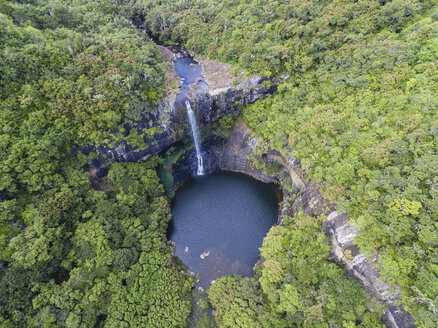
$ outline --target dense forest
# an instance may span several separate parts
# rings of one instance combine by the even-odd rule
[[[165,93],[165,78],[159,52],[149,40],[140,34],[126,17],[123,7],[104,1],[24,1],[10,2],[1,0],[0,5],[0,77],[1,120],[0,239],[0,327],[185,327],[190,314],[193,280],[174,261],[165,234],[170,217],[170,207],[155,171],[157,160],[151,160],[144,164],[112,164],[104,184],[97,186],[91,184],[86,168],[92,157],[77,151],[78,146],[102,141],[112,133],[117,137],[119,122],[154,109]]]
[[[324,196],[348,215],[352,224],[360,230],[356,242],[369,258],[378,254],[377,266],[384,281],[401,287],[403,308],[412,314],[418,327],[438,327],[438,6],[435,0],[313,0],[221,0],[78,0],[24,0],[0,2],[0,327],[186,327],[190,323],[194,279],[174,256],[165,234],[171,217],[170,202],[157,175],[157,166],[164,161],[158,155],[143,163],[110,163],[108,175],[97,184],[90,179],[90,164],[97,154],[78,151],[83,146],[124,139],[124,124],[154,112],[167,92],[166,68],[159,51],[146,33],[167,44],[180,44],[194,52],[222,62],[230,63],[250,74],[286,77],[275,94],[242,109],[240,119],[259,137],[284,156],[301,160],[301,176],[319,183]],[[321,227],[325,217],[315,219],[301,212],[272,228],[264,240],[260,255],[265,259],[252,279],[234,275],[223,277],[209,288],[207,303],[213,307],[214,319],[206,318],[205,327],[382,327],[380,316],[385,310],[343,269],[330,261],[330,244]],[[138,140],[135,129],[129,137]]]

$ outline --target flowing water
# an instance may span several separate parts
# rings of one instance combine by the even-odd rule
[[[196,82],[202,79],[202,69],[200,65],[199,65],[193,60],[189,57],[185,56],[182,56],[174,60],[174,68],[177,73],[180,77],[182,79],[183,85],[188,85]]]
[[[172,208],[173,218],[169,230],[169,239],[175,243],[175,254],[195,273],[201,275],[200,286],[204,288],[208,287],[210,282],[224,275],[235,273],[245,277],[252,276],[252,270],[259,257],[263,238],[272,225],[276,223],[278,208],[278,202],[274,186],[262,183],[242,174],[219,172],[214,174],[192,179],[179,191],[174,199]]]
[[[204,80],[204,78],[202,74],[202,70],[201,66],[189,57],[185,56],[181,56],[174,60],[174,69],[181,79],[182,83],[178,97],[180,98],[184,98],[186,94],[190,89],[190,85],[194,83],[202,89],[207,91],[208,86]]]
[[[193,110],[189,101],[187,99],[185,102],[188,117],[190,124],[193,138],[195,146],[197,161],[197,175],[204,175],[203,162],[199,132],[196,122],[196,118]]]
[[[196,117],[189,100],[186,98],[186,94],[190,89],[190,85],[194,83],[203,88],[208,87],[203,80],[202,69],[194,60],[187,56],[181,56],[174,60],[174,69],[180,77],[182,82],[178,98],[185,99],[184,101],[191,130],[195,146],[197,162],[197,175],[204,175],[203,161],[201,147],[201,141],[198,126],[196,121]]]

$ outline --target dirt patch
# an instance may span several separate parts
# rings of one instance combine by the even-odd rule
[[[105,192],[110,189],[112,185],[108,177],[99,178],[97,174],[97,169],[95,168],[91,168],[88,173],[89,173],[89,178],[91,182],[93,190],[103,191]]]

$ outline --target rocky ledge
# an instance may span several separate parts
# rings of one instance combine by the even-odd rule
[[[330,238],[332,246],[332,257],[337,263],[341,263],[350,275],[361,283],[374,297],[376,299],[387,306],[386,314],[384,321],[388,327],[401,328],[408,328],[415,327],[412,316],[404,310],[398,304],[400,300],[401,292],[397,286],[391,286],[381,279],[376,268],[377,262],[377,255],[370,260],[364,254],[360,253],[357,245],[354,241],[359,231],[350,225],[348,218],[346,213],[340,213],[333,211],[327,215],[327,219],[324,224],[324,231]]]

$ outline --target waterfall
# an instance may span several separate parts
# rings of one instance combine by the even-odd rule
[[[194,112],[189,101],[187,100],[186,99],[185,103],[190,124],[196,151],[197,161],[197,175],[204,175],[203,160],[201,152],[201,149],[199,133],[197,128],[196,119]]]

